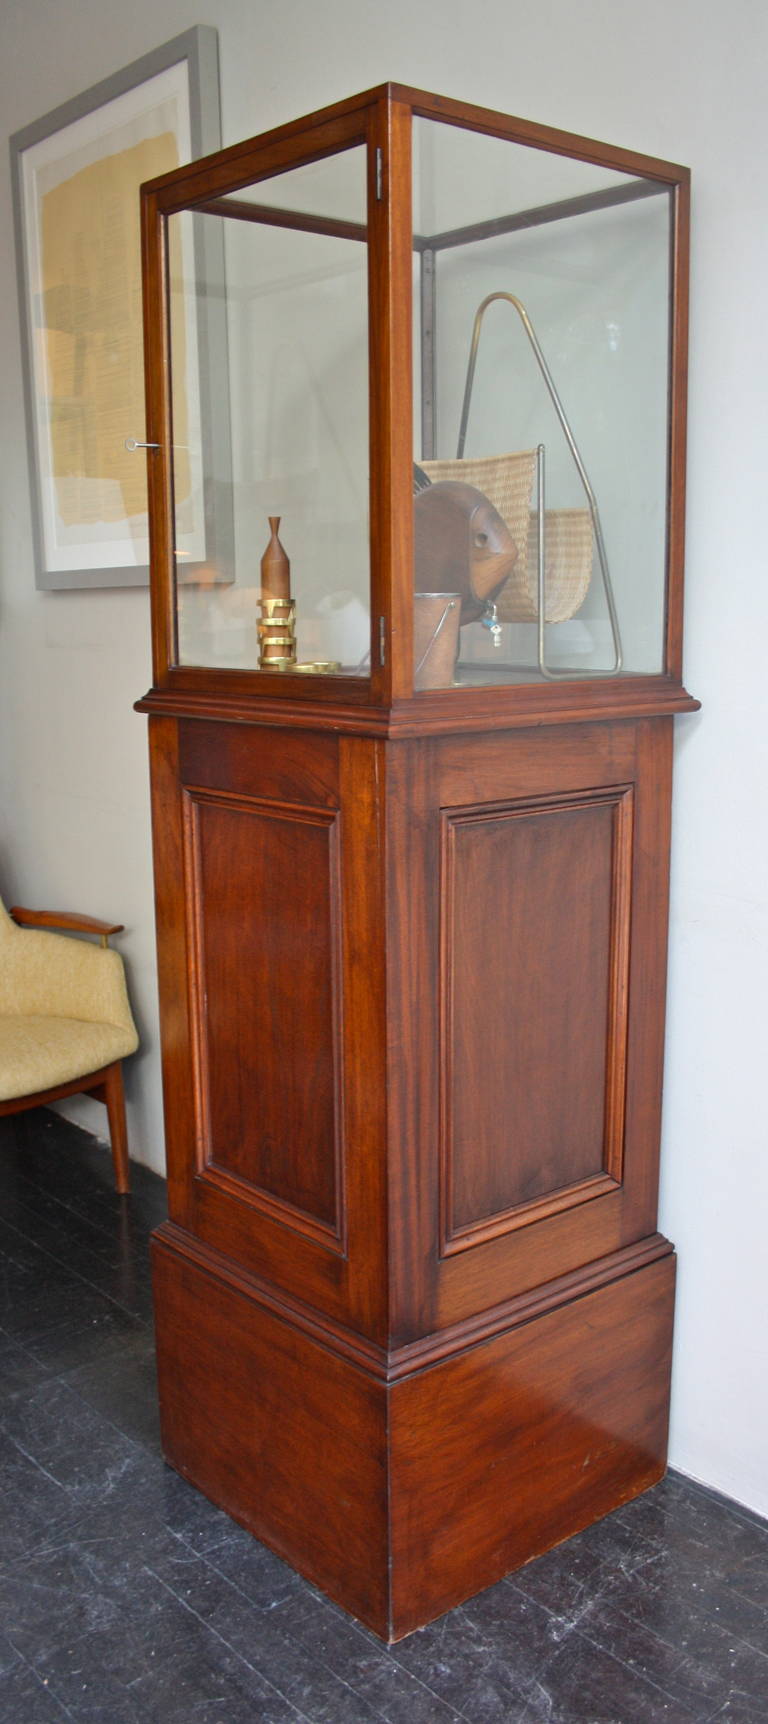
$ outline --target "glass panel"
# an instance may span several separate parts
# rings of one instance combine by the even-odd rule
[[[178,664],[368,676],[370,635],[368,520],[368,357],[364,147],[359,147],[171,218],[169,230]]]
[[[415,588],[442,597],[416,598],[416,682],[422,687],[659,672],[663,667],[666,544],[670,201],[665,186],[426,119],[414,123]],[[457,621],[450,595],[457,596],[459,623],[455,664],[446,641]]]

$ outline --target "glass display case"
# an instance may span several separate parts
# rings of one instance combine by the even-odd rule
[[[154,343],[169,350],[151,397],[165,479],[168,544],[155,550],[156,576],[168,585],[159,673],[206,669],[285,677],[285,695],[302,697],[297,675],[331,680],[335,699],[385,701],[417,694],[574,681],[677,676],[681,542],[682,410],[685,335],[680,236],[687,186],[685,171],[561,135],[404,93],[393,96],[402,136],[397,154],[374,142],[376,102],[314,124],[274,155],[268,137],[224,154],[222,168],[168,177],[153,199],[164,278],[162,300],[152,288],[147,319],[164,318]],[[261,574],[274,519],[286,557],[278,593]]]
[[[388,84],[182,168],[142,189],[154,685],[138,706],[149,715],[170,1211],[153,1244],[164,1453],[182,1473],[384,1638],[395,1640],[647,1487],[664,1469],[675,1254],[656,1226],[673,715],[696,707],[681,681],[688,174],[683,168],[419,91]]]

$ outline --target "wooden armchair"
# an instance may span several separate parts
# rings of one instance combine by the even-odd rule
[[[121,1061],[138,1047],[138,1037],[128,1001],[122,959],[107,944],[110,935],[120,932],[122,925],[111,925],[82,915],[14,908],[9,915],[0,901],[0,1117],[78,1093],[90,1094],[106,1104],[117,1192],[128,1193],[130,1185],[126,1121]],[[98,936],[99,945],[47,931],[53,928]]]

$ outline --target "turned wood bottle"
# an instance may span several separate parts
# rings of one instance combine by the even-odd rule
[[[267,547],[261,560],[262,598],[288,601],[290,597],[290,562],[278,536],[281,517],[268,517],[271,534]]]

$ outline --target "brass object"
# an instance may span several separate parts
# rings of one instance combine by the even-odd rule
[[[300,662],[291,657],[276,657],[260,664],[260,669],[306,674],[332,674],[340,672],[342,667],[340,661],[327,661],[317,660]]]
[[[293,667],[296,672],[307,674],[333,674],[341,671],[341,661],[332,661],[314,660],[312,661],[304,661],[295,663]]]
[[[597,501],[566,413],[526,308],[516,296],[505,290],[488,294],[479,306],[474,321],[458,437],[457,458],[463,457],[478,349],[484,316],[489,306],[497,300],[509,303],[521,321],[573,458],[588,504],[613,639],[614,663],[608,674],[617,675],[622,668],[623,654],[617,609]],[[572,678],[581,674],[572,667],[559,672],[546,665],[545,654],[544,445],[538,445],[538,658],[540,673],[550,681],[561,677]]]

